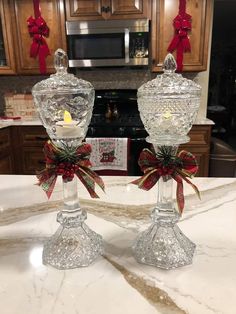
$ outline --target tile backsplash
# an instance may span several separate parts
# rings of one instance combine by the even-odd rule
[[[23,94],[17,93],[5,93],[4,97],[5,103],[5,115],[9,117],[19,117],[19,116],[25,120],[33,120],[38,118],[36,107],[34,105],[32,94],[27,93]]]
[[[43,79],[47,77],[45,76],[1,76],[0,79],[0,115],[4,115],[5,111],[5,104],[4,95],[9,93],[16,94],[26,94],[31,92],[31,89],[34,84]]]
[[[93,85],[95,89],[137,89],[144,83],[156,77],[157,73],[153,73],[147,68],[133,69],[121,68],[114,69],[108,68],[110,69],[101,69],[79,70],[78,68],[75,74],[80,78],[90,81]],[[0,76],[0,115],[4,115],[6,107],[4,99],[4,95],[8,93],[21,94],[29,94],[32,88],[37,82],[47,78],[48,76],[37,75],[33,76]],[[201,85],[201,80],[203,84],[208,86],[204,80],[204,72],[203,71],[199,77],[198,73],[184,73],[184,76],[188,78],[193,79]],[[203,118],[205,115],[207,105],[204,96],[200,109],[200,114]]]
[[[80,78],[90,81],[93,85],[95,89],[136,89],[144,83],[152,78],[152,73],[147,69],[113,69],[115,70],[107,69],[94,69],[92,70],[77,70],[76,75]],[[30,93],[32,88],[37,82],[47,78],[49,76],[33,76],[0,76],[0,115],[4,115],[5,107],[4,95],[7,93],[12,93],[19,94]]]

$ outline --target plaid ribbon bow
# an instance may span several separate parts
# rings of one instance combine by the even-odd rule
[[[46,193],[49,199],[53,191],[58,175],[62,175],[62,178],[64,182],[72,181],[75,174],[77,176],[86,188],[92,198],[99,198],[95,191],[95,184],[96,182],[103,191],[105,188],[103,180],[93,171],[89,168],[91,167],[91,163],[89,159],[91,152],[91,145],[84,143],[77,148],[67,147],[66,145],[64,149],[56,146],[50,141],[47,141],[44,146],[44,152],[46,160],[46,167],[41,171],[37,173],[38,183]]]
[[[140,188],[144,190],[150,190],[158,181],[162,177],[172,177],[177,183],[176,198],[179,210],[182,215],[184,207],[183,180],[192,186],[196,193],[200,198],[200,194],[198,189],[188,178],[192,177],[197,173],[198,169],[197,162],[195,156],[188,152],[183,150],[176,156],[171,155],[171,154],[167,147],[163,146],[160,153],[156,154],[148,149],[144,149],[141,153],[138,162],[141,169],[144,173],[144,175],[138,179],[131,182],[136,185]]]

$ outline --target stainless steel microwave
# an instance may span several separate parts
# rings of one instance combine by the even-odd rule
[[[140,19],[136,20],[127,20],[85,21],[66,21],[66,28],[68,49],[69,65],[71,67],[88,67],[111,66],[139,66],[148,65],[148,57],[149,53],[148,49],[149,37],[149,20],[145,19]]]

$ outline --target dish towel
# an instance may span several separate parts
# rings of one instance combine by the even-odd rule
[[[115,174],[114,171],[118,171],[117,174],[127,174],[128,168],[128,160],[129,142],[128,138],[86,138],[86,142],[92,146],[92,152],[90,158],[92,165],[92,169],[96,171],[105,170],[109,170],[113,172],[102,173],[104,174]]]

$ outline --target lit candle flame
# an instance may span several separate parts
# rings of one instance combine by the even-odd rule
[[[70,123],[72,122],[71,114],[67,111],[65,109],[64,114],[64,122],[69,124]]]
[[[170,119],[172,116],[171,112],[167,110],[163,115],[164,118],[166,119]]]

